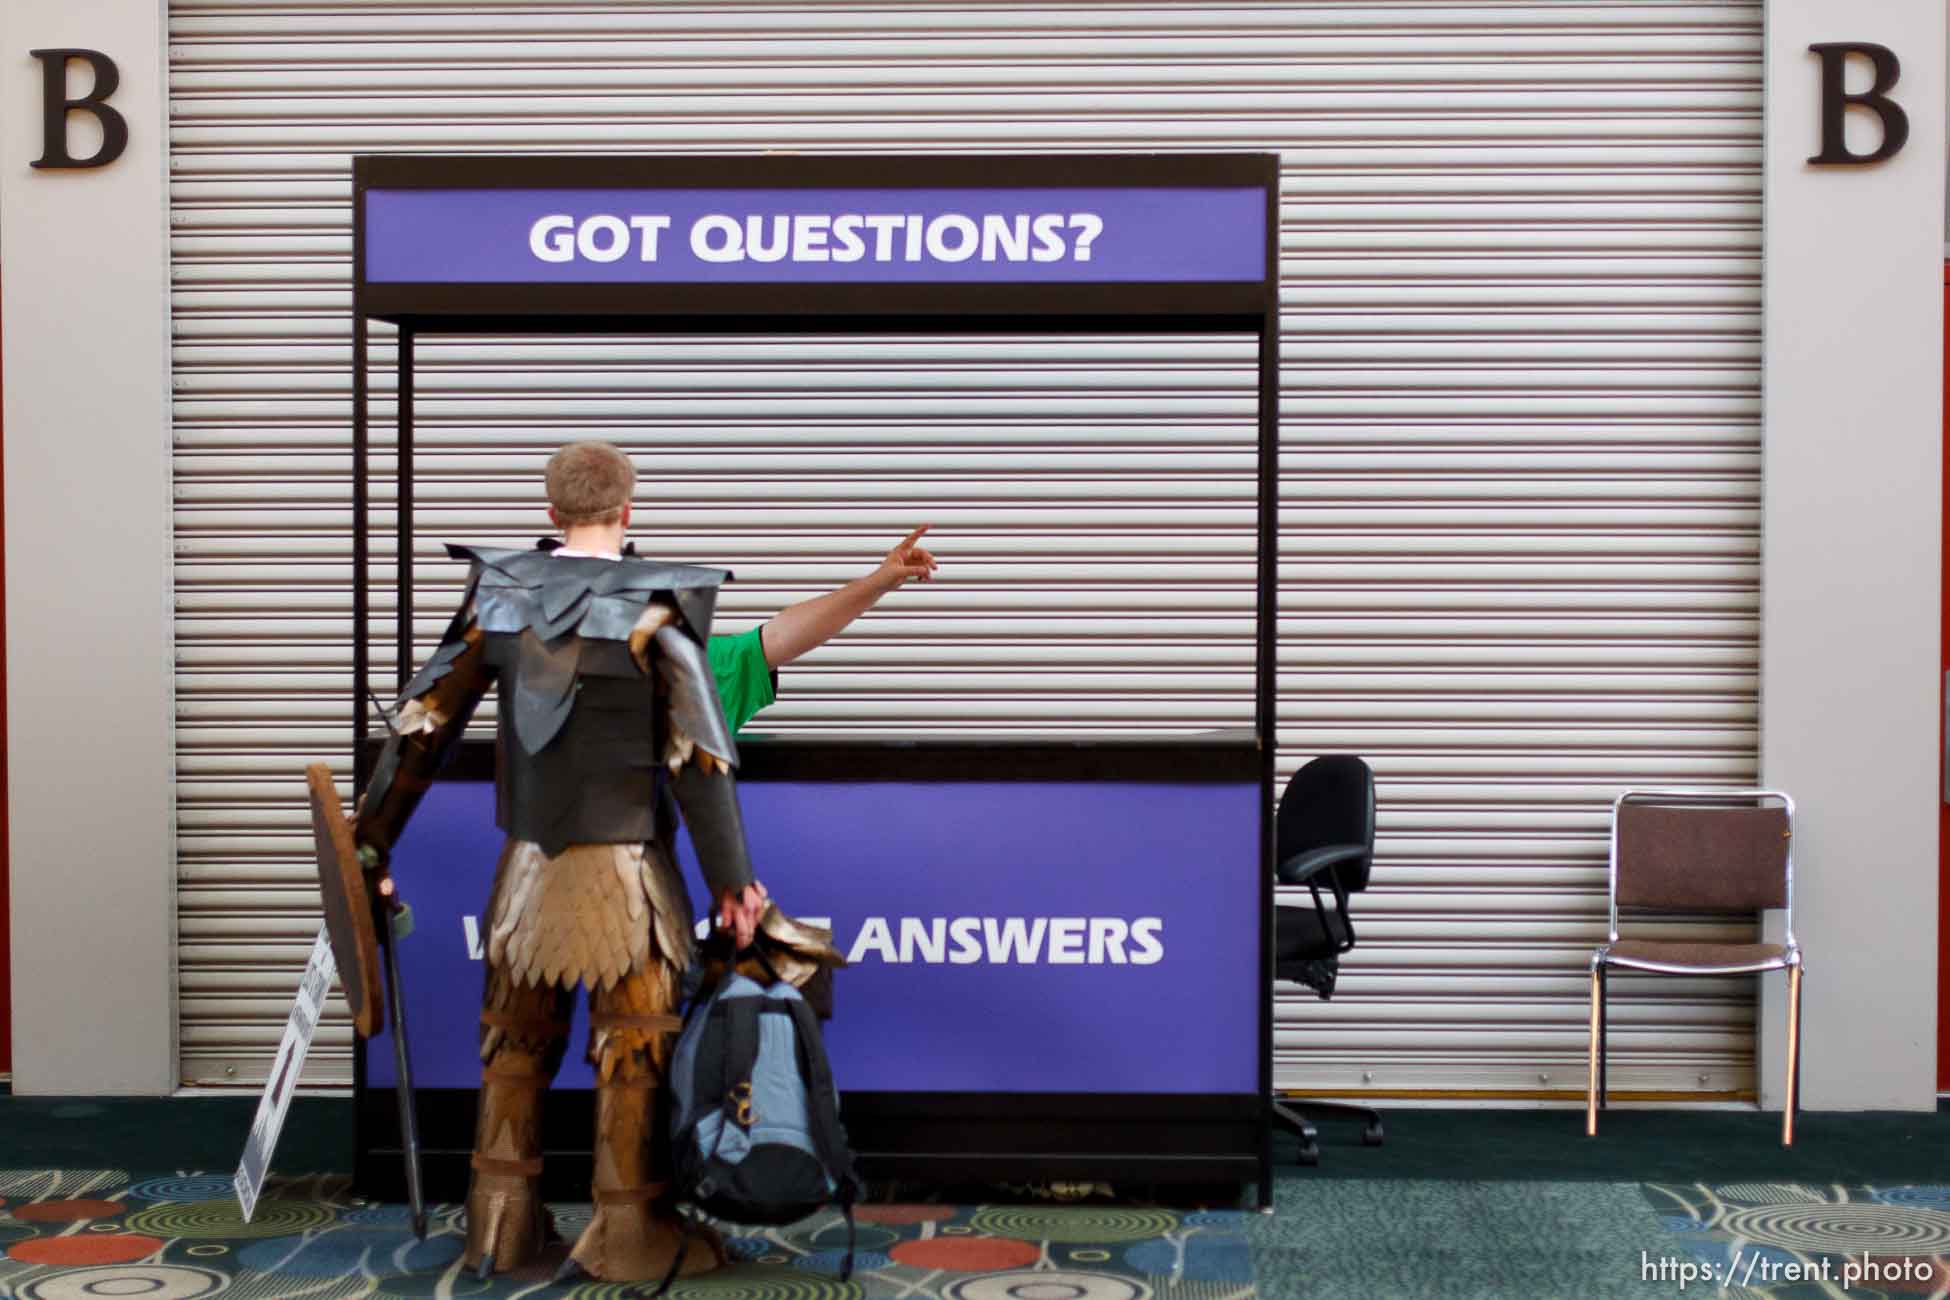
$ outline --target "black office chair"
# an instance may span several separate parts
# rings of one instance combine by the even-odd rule
[[[1372,771],[1360,757],[1331,754],[1312,760],[1292,775],[1279,805],[1276,821],[1277,884],[1308,887],[1314,906],[1277,906],[1275,913],[1275,978],[1309,985],[1324,1001],[1333,995],[1340,957],[1358,942],[1348,910],[1348,894],[1366,889],[1371,871],[1375,828],[1375,801]],[[1301,1138],[1300,1164],[1318,1163],[1317,1131],[1308,1118],[1363,1118],[1363,1144],[1381,1145],[1384,1127],[1376,1110],[1352,1104],[1305,1100],[1281,1100],[1276,1097],[1268,1100],[1274,1121]],[[1331,911],[1322,893],[1323,882],[1332,894]]]

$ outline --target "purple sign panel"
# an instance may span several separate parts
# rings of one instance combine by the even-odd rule
[[[1258,787],[1254,784],[756,782],[740,787],[754,863],[774,897],[793,915],[829,922],[851,965],[836,973],[835,1017],[827,1027],[827,1046],[842,1090],[1252,1094],[1258,1081],[1259,977]],[[483,977],[480,922],[501,840],[487,783],[442,782],[431,789],[395,854],[394,874],[415,912],[416,930],[399,948],[417,1081],[428,1087],[476,1087],[479,1079],[476,1018]],[[579,996],[570,1049],[557,1086],[588,1087],[586,997]],[[369,1085],[393,1085],[392,1048],[382,1033],[366,1049]],[[694,900],[706,897],[686,841],[679,847]]]
[[[369,283],[1142,283],[1259,282],[1265,278],[1266,194],[1258,187],[1048,189],[372,189],[365,192],[364,275]]]

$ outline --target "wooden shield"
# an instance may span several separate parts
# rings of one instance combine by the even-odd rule
[[[314,763],[306,768],[323,908],[333,953],[358,1035],[369,1038],[380,1027],[384,1009],[374,912],[351,826],[344,813],[329,767]]]

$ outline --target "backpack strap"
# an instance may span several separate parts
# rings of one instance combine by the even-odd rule
[[[715,1159],[730,1125],[736,1123],[748,1129],[751,1122],[750,1105],[759,1038],[757,1019],[761,998],[747,997],[727,999],[715,994],[708,1014],[723,1016],[725,1022],[724,1045],[718,1089],[721,1122],[705,1161]],[[684,1194],[694,1198],[710,1195],[710,1178],[705,1178],[684,1189]],[[700,1109],[680,1136],[680,1141],[688,1142],[707,1112]]]
[[[799,1069],[808,1086],[808,1114],[810,1134],[826,1171],[836,1184],[835,1199],[847,1213],[850,1237],[852,1230],[851,1205],[857,1192],[857,1179],[838,1114],[836,1089],[814,1012],[802,999],[781,999],[794,1024]]]
[[[654,1300],[665,1295],[675,1279],[685,1258],[690,1241],[695,1234],[697,1224],[690,1216],[680,1214],[683,1224],[676,1250],[669,1268],[655,1291],[651,1293]]]
[[[754,943],[737,954],[738,959],[748,955],[752,957],[768,976],[773,984],[785,983],[765,954],[762,947],[755,940]]]
[[[763,999],[758,997],[740,997],[725,1000],[720,1003],[726,1017],[723,1065],[720,1098],[725,1120],[749,1129],[751,1121],[750,1101],[759,1046],[759,1015]]]

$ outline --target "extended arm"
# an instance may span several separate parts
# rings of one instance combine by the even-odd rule
[[[374,849],[383,864],[436,773],[465,732],[469,720],[492,680],[492,671],[485,661],[482,630],[472,621],[471,592],[468,603],[450,626],[445,640],[404,690],[395,708],[394,731],[382,751],[359,807],[354,829],[358,844]]]
[[[834,591],[791,605],[762,626],[761,638],[768,667],[777,668],[790,663],[829,640],[892,591],[911,579],[928,580],[938,565],[930,553],[916,544],[929,526],[918,527],[890,551],[876,570]]]

